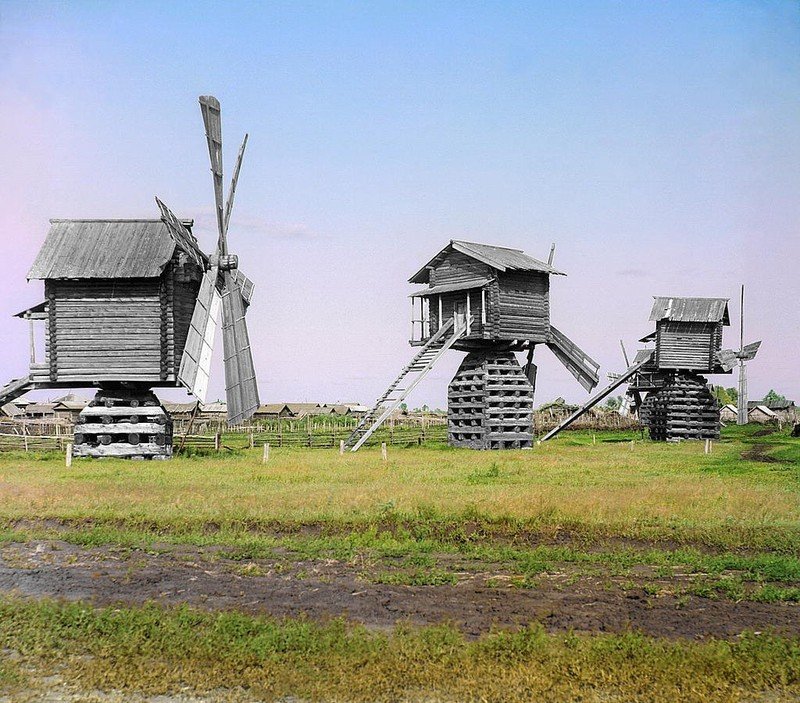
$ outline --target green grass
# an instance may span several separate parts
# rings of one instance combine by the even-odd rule
[[[514,632],[495,632],[470,641],[448,626],[418,629],[400,627],[391,633],[372,632],[337,621],[321,624],[301,620],[278,621],[235,613],[208,613],[187,608],[163,609],[157,607],[96,609],[82,605],[0,599],[0,648],[13,651],[40,676],[59,674],[66,684],[84,690],[140,691],[152,695],[191,691],[199,694],[212,692],[215,700],[276,700],[290,696],[303,700],[371,701],[562,701],[566,700],[685,701],[793,700],[800,692],[800,642],[771,635],[745,635],[734,642],[714,641],[697,642],[656,640],[636,634],[585,636],[574,634],[550,635],[537,626]],[[16,679],[0,679],[3,689],[14,690]],[[35,692],[35,678],[24,685]]]
[[[361,569],[364,578],[373,582],[412,585],[437,585],[457,582],[456,572],[503,570],[512,577],[510,585],[530,586],[536,575],[559,572],[569,565],[574,576],[603,574],[625,577],[641,566],[652,567],[655,577],[669,580],[677,569],[693,582],[688,592],[705,597],[727,597],[734,600],[797,601],[798,589],[786,583],[800,583],[800,557],[791,554],[710,552],[688,547],[668,549],[650,547],[636,548],[609,544],[537,545],[503,544],[481,534],[468,537],[455,531],[431,537],[424,527],[418,535],[413,527],[393,526],[391,530],[373,526],[362,530],[337,531],[341,526],[325,526],[325,531],[318,534],[267,534],[227,529],[211,532],[171,532],[93,525],[88,527],[36,528],[0,530],[0,543],[60,540],[87,547],[106,546],[128,547],[146,551],[163,550],[169,545],[222,546],[223,550],[213,554],[243,563],[239,575],[260,575],[261,569],[254,560],[270,560],[288,565],[295,562],[331,559],[352,564],[368,564],[369,568]]]
[[[592,444],[591,433],[574,432],[529,451],[489,452],[433,448],[390,449],[388,462],[382,462],[377,449],[339,456],[337,451],[274,449],[268,465],[261,465],[260,450],[212,457],[181,457],[169,462],[77,461],[67,470],[61,458],[39,459],[24,455],[0,456],[0,520],[39,519],[87,520],[170,531],[200,531],[219,526],[263,530],[275,525],[332,524],[362,526],[388,520],[437,528],[472,523],[488,526],[494,532],[536,531],[547,535],[567,532],[590,539],[616,537],[730,548],[800,552],[800,441],[783,434],[757,438],[750,427],[729,429],[710,455],[704,455],[701,443],[686,442],[679,445],[641,441],[635,443],[606,441],[624,433],[598,434],[598,444]],[[743,460],[740,455],[755,443],[771,442],[776,463]]]

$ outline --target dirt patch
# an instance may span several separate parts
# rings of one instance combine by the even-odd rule
[[[374,582],[374,569],[386,568],[330,559],[293,562],[263,559],[243,561],[231,560],[219,549],[165,545],[146,551],[115,547],[81,548],[62,541],[6,545],[0,552],[0,593],[29,597],[88,601],[99,605],[157,603],[165,605],[186,604],[212,610],[232,610],[282,617],[306,616],[319,620],[341,617],[381,630],[402,622],[424,625],[451,622],[469,636],[478,636],[496,627],[517,627],[540,621],[549,631],[621,632],[632,628],[654,636],[676,638],[735,637],[745,630],[769,630],[800,637],[800,608],[797,604],[738,602],[678,594],[682,575],[660,580],[660,595],[651,595],[653,573],[645,566],[622,579],[605,573],[577,574],[568,567],[538,576],[534,588],[512,587],[514,576],[487,564],[474,564],[455,574],[455,582],[438,585],[396,585]]]
[[[775,446],[771,444],[758,443],[755,444],[749,449],[741,453],[741,458],[749,461],[753,461],[765,463],[785,463],[771,456],[767,453]]]
[[[768,427],[755,431],[752,435],[754,437],[762,437],[771,435],[776,432],[776,428]]]

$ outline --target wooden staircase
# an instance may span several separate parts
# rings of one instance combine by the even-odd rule
[[[442,355],[447,350],[466,333],[467,327],[466,322],[457,324],[451,318],[430,338],[376,402],[374,406],[364,415],[361,421],[345,442],[345,446],[355,453],[363,444],[400,405],[407,396],[429,372]]]

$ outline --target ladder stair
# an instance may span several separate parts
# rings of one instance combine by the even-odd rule
[[[383,423],[427,374],[443,354],[456,342],[465,335],[468,327],[465,321],[457,325],[451,318],[437,331],[402,370],[400,374],[377,400],[375,405],[365,414],[358,425],[345,442],[345,446],[355,453],[363,444]]]

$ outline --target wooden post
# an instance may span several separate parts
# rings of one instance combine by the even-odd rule
[[[268,462],[269,458],[270,451],[270,447],[269,443],[264,443],[263,447],[262,463],[265,464]]]
[[[707,438],[705,441],[704,452],[705,454],[709,454],[711,450],[711,440]]]
[[[66,455],[65,459],[66,467],[71,467],[72,461],[72,457],[73,443],[67,443],[66,448]]]
[[[384,441],[381,445],[381,451],[382,459],[385,463],[388,459],[387,450],[387,445]]]
[[[249,436],[249,448],[252,449],[254,448],[254,433],[250,431]]]
[[[594,432],[592,434],[592,444],[595,445],[596,445],[596,436]]]
[[[344,440],[340,440],[339,445],[339,453],[340,455],[344,455],[345,451],[345,442]]]
[[[214,443],[214,447],[215,451],[219,451],[220,450],[221,442],[221,434],[218,430],[215,433]]]

